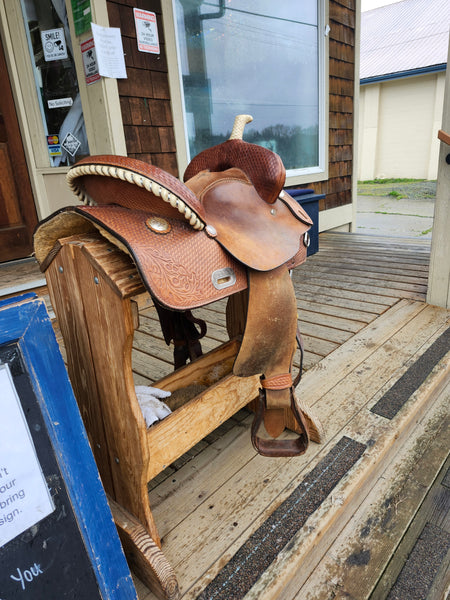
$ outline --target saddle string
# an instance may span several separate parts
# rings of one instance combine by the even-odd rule
[[[161,328],[165,342],[168,346],[173,340],[174,346],[174,369],[177,369],[187,364],[189,360],[192,362],[203,354],[200,339],[206,336],[207,326],[205,321],[195,317],[190,310],[181,312],[170,310],[164,307],[153,297],[153,301],[158,315]]]

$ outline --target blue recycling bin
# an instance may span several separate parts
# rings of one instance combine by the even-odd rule
[[[319,248],[319,200],[325,197],[325,194],[315,194],[313,189],[286,189],[285,191],[300,204],[305,211],[312,220],[313,224],[309,232],[310,236],[310,245],[307,251],[307,257],[317,252]]]

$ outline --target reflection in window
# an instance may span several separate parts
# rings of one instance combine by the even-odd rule
[[[66,9],[65,0],[22,0],[22,7],[33,68],[50,160],[51,166],[63,166],[71,164],[89,152],[78,84],[74,62]]]
[[[236,114],[245,113],[254,116],[254,122],[246,127],[245,140],[268,147],[280,154],[287,169],[294,170],[317,167],[319,163],[319,120],[320,108],[319,77],[319,34],[317,0],[281,0],[277,2],[262,0],[256,3],[250,0],[175,0],[179,57],[184,95],[186,125],[190,158],[202,150],[227,139]]]

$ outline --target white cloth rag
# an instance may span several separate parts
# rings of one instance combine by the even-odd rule
[[[163,419],[173,412],[162,400],[164,398],[168,398],[172,393],[160,389],[147,386],[136,386],[135,389],[136,395],[146,423],[147,427],[149,427],[156,422]]]

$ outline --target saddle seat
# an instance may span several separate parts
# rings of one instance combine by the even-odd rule
[[[308,215],[283,189],[285,173],[281,159],[270,150],[245,142],[238,136],[196,156],[186,170],[185,183],[156,167],[128,157],[103,155],[87,157],[72,167],[67,176],[69,186],[83,204],[56,212],[38,226],[34,238],[36,257],[44,271],[52,259],[58,239],[69,235],[96,230],[131,256],[147,289],[156,302],[166,340],[170,338],[163,324],[173,310],[184,312],[247,290],[248,300],[245,329],[233,370],[233,374],[245,377],[260,373],[262,385],[252,432],[253,445],[262,454],[272,456],[296,456],[306,450],[311,422],[296,399],[291,373],[293,358],[297,344],[297,306],[289,271],[306,260],[307,231],[313,225]],[[301,432],[296,439],[276,440],[284,428],[283,414],[286,407],[291,409]],[[270,438],[260,438],[259,431],[263,419]]]

